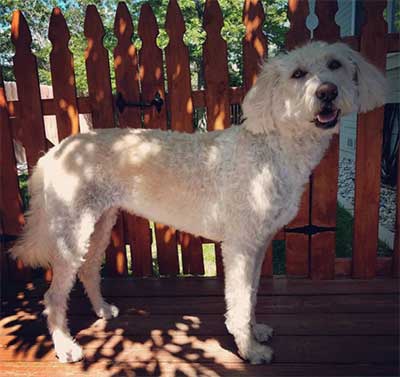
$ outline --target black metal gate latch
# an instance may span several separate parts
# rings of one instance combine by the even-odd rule
[[[155,95],[152,101],[150,102],[146,102],[142,101],[138,102],[132,102],[126,101],[123,97],[122,93],[118,92],[116,98],[116,106],[121,114],[124,111],[125,107],[133,107],[148,108],[154,106],[159,114],[161,110],[164,103],[164,101],[161,97],[160,93],[158,91]]]

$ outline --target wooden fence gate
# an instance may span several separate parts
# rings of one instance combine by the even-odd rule
[[[51,73],[54,99],[40,99],[36,58],[31,51],[31,34],[23,14],[18,10],[12,15],[11,38],[15,47],[14,70],[18,92],[18,101],[6,101],[2,76],[0,76],[1,191],[0,196],[2,252],[2,272],[6,279],[30,279],[30,270],[8,260],[5,251],[20,233],[24,219],[12,139],[20,141],[25,146],[29,172],[49,145],[46,138],[43,120],[43,115],[56,115],[59,140],[79,131],[79,113],[91,113],[94,128],[118,127],[142,127],[167,129],[167,118],[173,130],[193,133],[193,115],[196,108],[206,108],[209,131],[229,127],[230,104],[239,104],[255,80],[259,64],[267,51],[267,41],[262,31],[262,24],[266,22],[262,2],[257,0],[244,0],[243,19],[246,30],[243,39],[243,87],[229,88],[226,41],[220,35],[224,21],[217,0],[206,0],[203,25],[206,33],[203,51],[205,90],[191,90],[188,49],[183,42],[185,25],[177,0],[170,0],[165,25],[170,41],[164,52],[156,45],[158,26],[151,7],[146,3],[141,9],[137,33],[142,41],[142,48],[138,52],[131,41],[134,32],[131,17],[125,3],[119,3],[115,17],[114,32],[118,42],[113,51],[116,87],[127,101],[150,101],[157,91],[166,102],[160,113],[152,109],[143,110],[128,108],[121,114],[115,110],[115,99],[111,89],[108,53],[102,43],[104,29],[96,7],[92,5],[87,6],[84,29],[88,44],[85,54],[89,96],[77,98],[74,77],[73,57],[68,48],[69,30],[59,7],[54,9],[51,16],[48,35],[53,47],[50,56]],[[397,223],[393,258],[377,258],[378,224],[383,115],[383,107],[358,117],[353,256],[347,259],[335,257],[335,242],[338,170],[338,137],[335,137],[326,156],[314,172],[303,196],[301,207],[297,217],[276,235],[276,239],[286,240],[286,271],[288,276],[331,279],[337,276],[351,276],[357,278],[372,278],[378,275],[399,275],[399,181],[397,185]],[[106,254],[106,273],[110,276],[128,276],[126,244],[130,246],[134,276],[149,276],[153,275],[151,246],[152,240],[148,220],[122,213],[114,229],[111,242]],[[155,224],[155,238],[160,275],[175,275],[179,273],[178,244],[182,249],[183,273],[199,275],[204,274],[202,242],[212,242],[181,233],[161,224]],[[360,36],[348,37],[342,40],[385,71],[386,53],[399,51],[399,34],[387,34],[387,25],[382,15],[387,1],[364,1],[365,19]],[[288,7],[290,29],[286,38],[286,48],[291,49],[308,41],[312,36],[304,24],[309,12],[307,1],[289,0]],[[332,42],[340,39],[340,30],[334,19],[338,6],[336,0],[317,0],[315,10],[319,23],[312,38]],[[263,276],[272,276],[272,245],[267,251],[263,267]],[[223,275],[219,244],[216,249],[217,276]],[[169,85],[164,88],[164,74]]]

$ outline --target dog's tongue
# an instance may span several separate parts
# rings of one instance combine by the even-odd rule
[[[336,118],[338,111],[339,110],[336,110],[325,114],[319,113],[317,116],[317,120],[321,123],[327,123],[332,121]]]

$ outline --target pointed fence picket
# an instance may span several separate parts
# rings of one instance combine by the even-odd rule
[[[164,103],[159,112],[153,107],[144,111],[144,126],[147,128],[166,130],[168,126],[164,80],[163,57],[162,50],[157,46],[156,39],[159,32],[157,23],[153,12],[150,6],[146,4],[142,6],[139,22],[139,34],[142,40],[142,47],[140,51],[140,66],[145,68],[141,71],[140,77],[142,96],[142,101],[151,102],[157,92],[164,101]],[[155,232],[158,264],[160,274],[174,276],[179,273],[179,263],[176,231],[172,228],[158,223],[154,224]]]
[[[104,28],[96,7],[92,5],[87,7],[84,30],[88,43],[85,55],[89,96],[76,97],[73,57],[68,48],[69,34],[65,20],[59,8],[55,8],[50,18],[49,37],[52,44],[50,63],[54,95],[54,99],[40,99],[36,59],[31,50],[31,35],[23,13],[14,11],[10,36],[15,47],[14,68],[18,91],[18,100],[6,102],[2,80],[0,75],[0,101],[1,189],[0,196],[2,249],[8,248],[12,239],[19,234],[24,221],[18,183],[12,139],[20,141],[25,148],[30,172],[38,159],[48,148],[42,115],[56,115],[59,140],[79,131],[78,113],[91,113],[94,128],[116,127],[116,120],[120,127],[171,129],[183,132],[193,132],[193,117],[195,108],[207,108],[208,131],[230,127],[231,105],[240,103],[244,95],[255,82],[260,62],[267,56],[267,41],[263,32],[266,11],[261,0],[244,0],[243,21],[246,30],[243,39],[243,88],[230,88],[227,61],[227,45],[221,35],[223,17],[217,0],[206,0],[204,10],[204,28],[207,36],[203,48],[205,88],[193,91],[191,87],[189,52],[184,42],[185,24],[177,0],[169,0],[165,26],[170,41],[163,52],[157,45],[158,26],[151,7],[147,4],[143,5],[139,16],[138,34],[143,44],[138,52],[132,42],[134,32],[132,20],[125,2],[118,4],[113,31],[117,40],[114,52],[114,65],[117,90],[127,102],[151,101],[157,92],[165,102],[160,111],[127,107],[121,113],[115,109],[115,100],[111,88],[108,52],[103,45]],[[326,279],[341,276],[360,278],[372,278],[378,275],[400,276],[399,216],[400,184],[397,188],[397,223],[393,258],[377,257],[381,141],[383,118],[383,108],[358,116],[354,235],[354,250],[352,258],[335,258],[337,174],[338,170],[338,137],[334,138],[327,155],[313,173],[311,185],[307,185],[297,217],[274,237],[286,242],[286,272],[288,276]],[[113,231],[111,244],[106,253],[106,273],[111,276],[126,276],[128,272],[126,244],[131,250],[133,276],[151,276],[153,272],[152,240],[148,220],[123,213]],[[201,242],[213,242],[185,234],[160,224],[155,224],[155,238],[160,275],[179,275],[178,241],[182,248],[183,273],[199,275],[205,274]],[[365,17],[360,36],[346,37],[343,41],[385,70],[385,53],[399,51],[399,33],[388,34],[383,12],[386,1],[364,1]],[[309,13],[308,2],[300,0],[288,0],[289,31],[286,36],[286,46],[289,50],[310,40],[311,36],[306,26],[306,19]],[[339,40],[339,28],[335,21],[338,5],[336,0],[316,0],[315,12],[319,22],[312,38],[331,42]],[[3,252],[0,264],[10,279],[30,279],[30,270],[8,260]],[[272,276],[272,245],[268,246],[262,272],[263,276]],[[221,244],[215,244],[217,275],[223,276]]]
[[[223,26],[223,18],[221,10],[217,1],[210,0],[205,3],[203,19],[203,27],[206,32],[206,39],[203,45],[203,64],[205,83],[205,101],[207,112],[207,128],[209,131],[225,129],[230,126],[230,103],[231,101],[229,87],[229,77],[227,59],[227,46],[226,42],[221,35],[221,30]],[[222,251],[221,244],[215,244],[215,250],[217,269],[217,275],[223,277]]]
[[[207,112],[207,127],[209,131],[218,130],[222,130],[230,126],[230,114],[229,81],[227,51],[227,46],[226,42],[221,35],[221,30],[223,26],[223,18],[221,10],[217,1],[213,0],[206,0],[203,21],[203,27],[206,32],[206,39],[203,45],[203,57],[205,84],[205,96]]]
[[[20,233],[25,222],[24,218],[22,201],[19,189],[18,175],[17,170],[13,142],[13,136],[11,133],[8,105],[6,97],[3,78],[0,70],[0,122],[1,126],[0,131],[0,200],[1,218],[0,227],[1,235],[9,235],[3,239],[6,247],[10,245],[12,240]],[[7,259],[2,249],[1,251],[0,261],[7,276],[4,276],[4,281],[8,278],[24,279],[25,272],[21,261],[16,263]],[[29,278],[29,272],[27,277]]]
[[[384,108],[380,107],[370,112],[358,115],[357,128],[356,163],[354,218],[353,272],[353,276],[357,278],[372,278],[376,276],[378,240],[380,184],[382,139]],[[387,48],[384,42],[387,31],[387,25],[383,17],[386,1],[369,1],[364,3],[365,19],[360,37],[360,51],[366,58],[377,66],[384,72],[386,68],[386,56]]]
[[[333,137],[329,148],[321,162],[314,170],[312,175],[311,198],[311,206],[310,223],[319,227],[324,228],[324,231],[310,236],[310,274],[313,279],[332,279],[335,275],[335,235],[337,198],[338,186],[339,137],[336,133]],[[340,29],[335,20],[335,16],[338,10],[338,5],[336,0],[323,1],[317,0],[316,3],[315,12],[319,22],[317,27],[314,31],[314,39],[329,42],[336,42],[340,37]]]
[[[309,30],[306,25],[306,20],[309,14],[309,6],[308,1],[298,0],[288,0],[288,18],[290,22],[290,26],[288,31],[286,35],[285,44],[286,48],[289,50],[302,45],[311,38],[311,34]]]
[[[139,74],[139,65],[137,52],[135,47],[131,42],[133,34],[133,27],[132,20],[127,7],[125,3],[120,2],[118,5],[114,25],[114,33],[117,38],[117,45],[114,51],[114,63],[117,92],[121,94],[125,101],[137,102],[140,101]],[[123,217],[125,232],[125,242],[130,245],[130,250],[132,265],[132,270],[134,275],[140,277],[152,275],[152,265],[150,228],[148,220],[127,213],[123,213]],[[118,112],[119,126],[122,127],[141,128],[141,113],[140,108],[126,107],[122,112]]]
[[[59,142],[70,135],[79,133],[79,121],[75,80],[73,57],[68,47],[70,36],[66,22],[59,8],[54,8],[50,18],[49,33],[48,32],[49,39],[52,43],[53,47],[50,56],[50,60],[52,84],[54,99],[56,106],[56,117]]]
[[[255,82],[263,60],[267,58],[267,39],[263,31],[263,26],[265,21],[265,15],[261,0],[247,0],[244,2],[243,15],[243,23],[245,26],[246,31],[242,42],[243,48],[243,85],[246,93]]]
[[[38,74],[36,57],[31,51],[30,47],[32,40],[30,30],[23,14],[18,10],[13,13],[11,29],[11,35],[12,41],[15,47],[15,54],[13,59],[14,71],[17,87],[19,101],[24,105],[20,107],[19,122],[19,126],[22,132],[17,137],[21,137],[23,144],[25,147],[29,171],[31,172],[41,155],[47,150],[47,146],[44,126]]]
[[[89,5],[86,10],[86,14],[84,24],[84,33],[88,43],[85,53],[85,58],[89,96],[90,103],[92,108],[92,116],[93,128],[110,128],[115,126],[114,122],[113,99],[110,78],[110,72],[108,56],[108,51],[103,47],[104,28],[99,13],[94,5]],[[111,242],[106,252],[106,270],[109,275],[114,276],[123,276],[127,274],[127,261],[125,247],[122,216],[119,216],[117,222],[112,231]]]
[[[309,250],[310,246],[309,237],[307,234],[295,232],[285,232],[286,259],[286,272],[288,276],[299,277],[305,277],[309,275]],[[305,44],[311,37],[310,32],[306,26],[306,19],[309,13],[308,1],[296,0],[289,0],[288,7],[288,17],[290,21],[290,28],[286,36],[286,47],[289,51],[296,46]],[[300,207],[296,218],[286,226],[291,229],[301,228],[310,225],[310,207],[311,203],[310,192],[310,185],[307,184],[301,199]]]
[[[169,36],[169,42],[165,50],[169,100],[171,129],[183,132],[193,132],[193,102],[191,92],[189,57],[188,49],[183,42],[183,37],[185,30],[185,26],[182,14],[176,0],[170,0],[168,7],[166,22],[166,29]],[[179,239],[182,250],[182,256],[183,272],[187,274],[193,274],[200,275],[204,274],[204,264],[202,252],[202,246],[200,238],[188,234],[183,232],[179,232]]]
[[[11,38],[15,48],[15,54],[13,59],[14,71],[18,94],[19,101],[25,105],[20,108],[20,116],[18,120],[18,127],[22,134],[15,137],[22,140],[25,149],[29,171],[30,173],[40,157],[47,149],[47,145],[44,126],[38,74],[36,57],[31,51],[30,47],[32,40],[30,30],[23,14],[18,10],[13,13],[11,28]],[[16,275],[26,275],[29,269],[23,269],[22,263],[18,262]]]
[[[267,39],[263,32],[263,27],[265,20],[264,10],[260,0],[247,0],[244,2],[243,13],[243,21],[246,31],[242,42],[243,48],[243,82],[244,92],[246,93],[256,81],[262,62],[267,58]],[[263,277],[269,277],[273,275],[273,252],[272,243],[271,241],[267,248],[263,264],[261,273]]]

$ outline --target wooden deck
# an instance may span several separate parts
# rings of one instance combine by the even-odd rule
[[[174,376],[310,376],[314,375],[325,376],[375,376],[398,375],[399,357],[399,294],[398,280],[351,281],[347,280],[328,281],[290,280],[276,278],[262,281],[258,306],[258,318],[274,327],[276,333],[270,343],[276,352],[274,362],[269,365],[249,365],[238,357],[233,339],[225,330],[223,314],[224,310],[223,285],[220,279],[104,279],[102,289],[110,301],[118,305],[121,312],[119,317],[107,322],[94,316],[80,286],[74,289],[70,303],[69,317],[72,331],[85,350],[85,361],[71,365],[59,364],[55,357],[42,314],[42,295],[45,289],[43,285],[3,286],[0,352],[0,376],[9,376],[134,376],[151,375]]]

